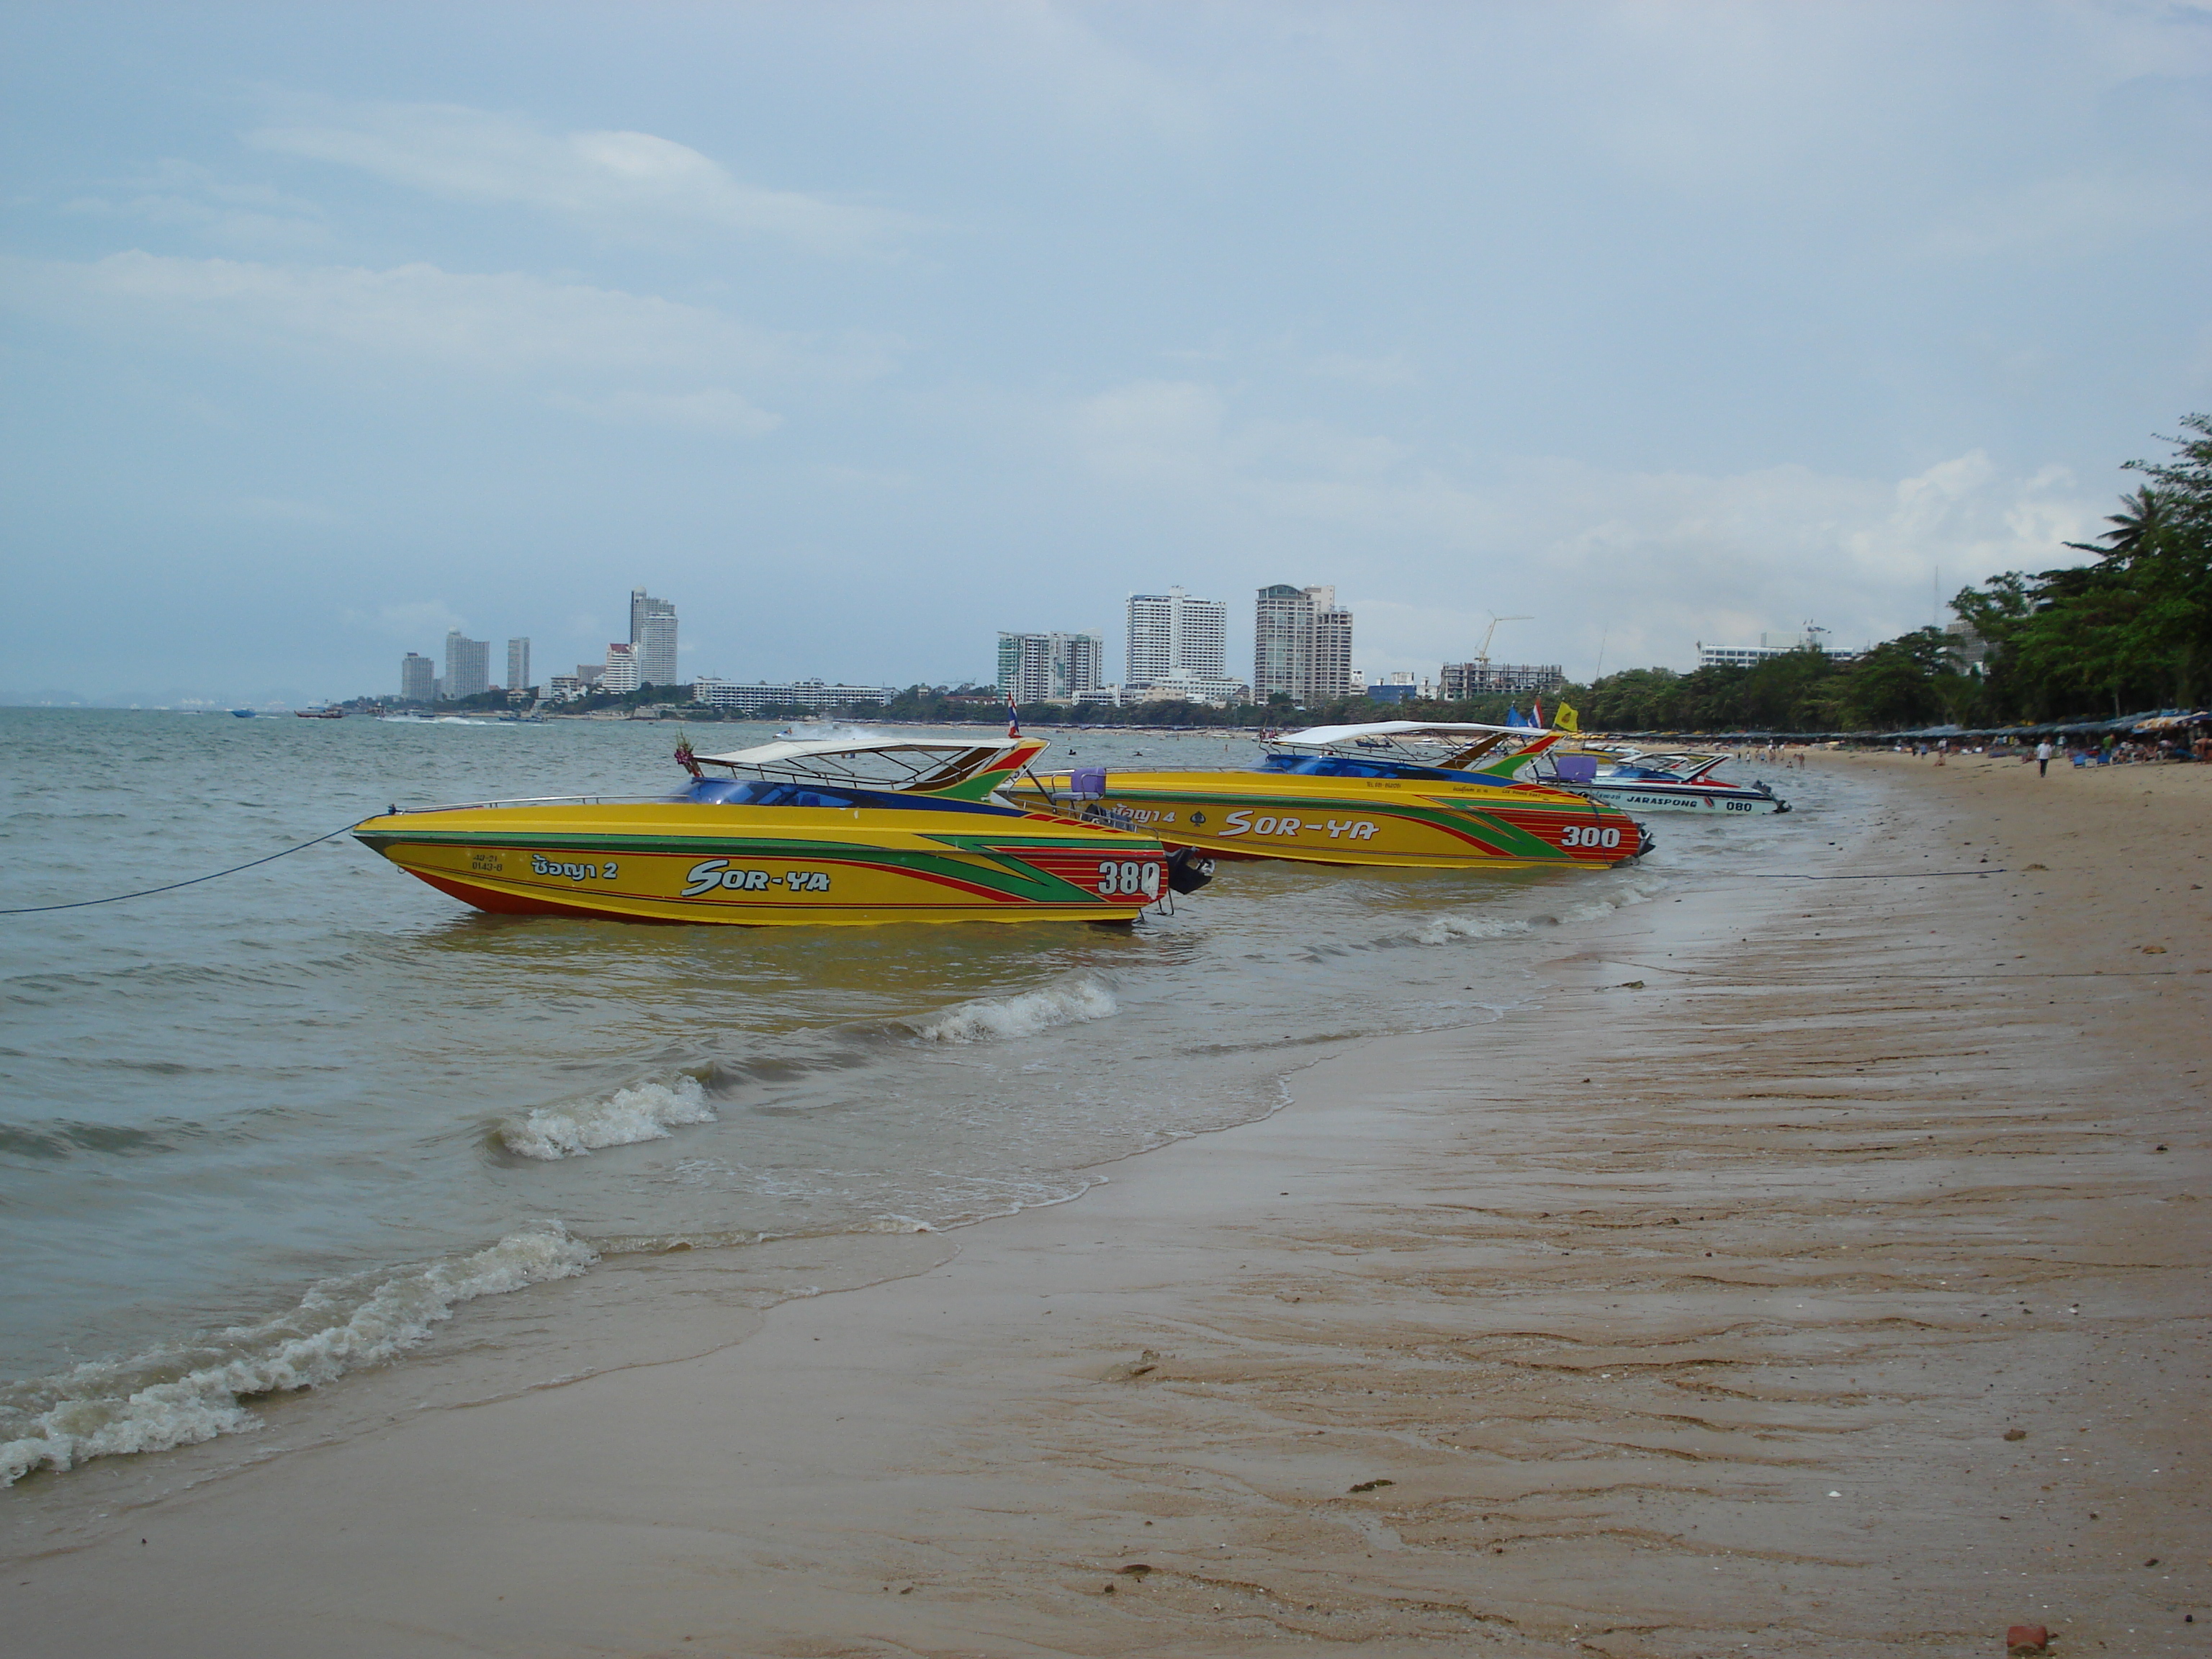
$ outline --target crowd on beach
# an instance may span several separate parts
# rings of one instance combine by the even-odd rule
[[[2200,729],[2195,736],[2166,734],[2151,739],[2121,738],[2108,732],[2100,743],[2068,742],[2060,746],[2046,743],[2033,746],[1997,742],[1986,744],[1954,744],[1948,738],[1894,744],[1893,753],[1934,757],[1939,764],[1953,755],[1977,755],[2064,763],[2076,767],[2182,762],[2212,762],[2212,730]]]

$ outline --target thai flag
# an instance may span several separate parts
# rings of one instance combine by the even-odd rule
[[[1007,737],[1017,738],[1020,735],[1018,725],[1018,710],[1012,690],[1009,689],[1006,696],[1006,702],[1008,719]]]

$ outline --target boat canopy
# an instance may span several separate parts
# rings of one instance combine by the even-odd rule
[[[1433,767],[1460,770],[1471,769],[1478,761],[1495,754],[1516,755],[1539,752],[1565,735],[1547,728],[1471,723],[1443,723],[1401,720],[1312,727],[1286,733],[1271,741],[1270,747],[1301,750],[1386,752]]]
[[[1304,746],[1335,745],[1371,737],[1416,738],[1427,738],[1438,742],[1465,737],[1468,739],[1492,734],[1541,735],[1546,728],[1516,727],[1477,723],[1445,723],[1400,720],[1360,724],[1316,726],[1283,734],[1277,741]]]
[[[1042,739],[1017,737],[968,738],[882,737],[850,733],[838,738],[782,740],[718,755],[696,755],[697,764],[722,767],[762,778],[871,790],[942,795],[957,799],[982,800],[1047,745]]]

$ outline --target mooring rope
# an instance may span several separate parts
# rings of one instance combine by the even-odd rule
[[[356,821],[299,844],[228,869],[151,889],[96,898],[57,904],[0,908],[0,915],[32,914],[100,905],[159,894],[220,878],[266,863],[331,839],[352,830],[360,820]]]

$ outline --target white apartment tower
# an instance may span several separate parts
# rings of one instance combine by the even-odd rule
[[[431,659],[410,651],[403,659],[400,675],[400,698],[408,702],[429,703],[435,700],[437,693],[435,665]]]
[[[642,683],[638,647],[629,642],[610,642],[598,687],[603,692],[618,695],[639,690]]]
[[[1280,692],[1301,705],[1352,695],[1352,613],[1337,607],[1333,586],[1298,587],[1278,583],[1257,591],[1253,694],[1261,702]]]
[[[999,687],[1018,702],[1078,701],[1101,690],[1104,639],[1100,632],[1002,633],[999,635]]]
[[[531,678],[531,640],[527,637],[510,638],[507,644],[507,671],[504,684],[509,691],[522,690],[531,688],[533,683]]]
[[[1181,587],[1172,587],[1164,594],[1129,594],[1127,600],[1125,685],[1136,690],[1163,680],[1218,680],[1225,678],[1226,605],[1188,595]]]
[[[631,595],[629,642],[635,649],[640,684],[672,685],[681,683],[678,667],[678,617],[673,603],[652,597],[641,586],[634,589]]]
[[[478,695],[489,690],[489,641],[470,640],[457,629],[449,631],[446,640],[445,654],[444,696],[457,700]]]

